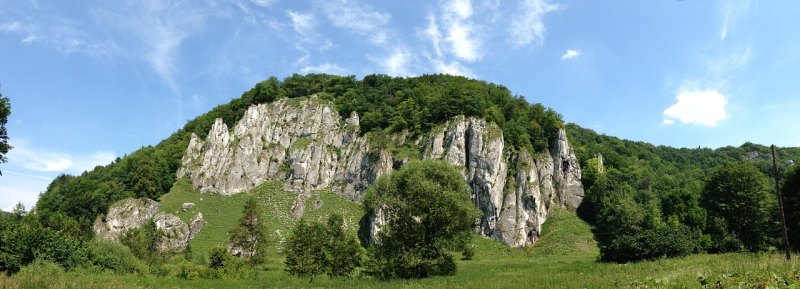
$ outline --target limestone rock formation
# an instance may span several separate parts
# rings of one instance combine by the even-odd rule
[[[155,222],[156,229],[161,231],[163,234],[156,248],[161,252],[168,252],[166,251],[179,252],[185,250],[188,243],[202,228],[205,223],[202,214],[198,213],[196,217],[192,219],[191,225],[188,225],[175,215],[161,212],[158,212],[160,208],[160,204],[153,200],[146,198],[142,198],[136,199],[131,198],[119,201],[111,205],[108,214],[104,217],[99,215],[94,224],[94,231],[96,236],[103,239],[117,241],[122,233],[127,230],[139,228],[151,220]]]
[[[205,226],[206,222],[202,214],[203,213],[199,213],[190,221],[189,228],[189,238],[190,240],[194,238],[202,229]]]
[[[158,230],[162,231],[163,234],[157,247],[160,252],[178,252],[183,251],[188,243],[190,235],[188,225],[175,215],[161,212],[156,214],[153,219]]]
[[[112,240],[118,240],[119,236],[126,230],[140,227],[153,218],[160,208],[160,204],[153,200],[146,198],[133,199],[133,197],[113,203],[109,208],[108,214],[99,216],[95,221],[93,228],[96,236],[103,239]]]
[[[193,203],[183,203],[181,207],[181,209],[184,213],[185,212],[194,208],[195,204]]]
[[[253,106],[248,109],[241,120],[230,129],[218,118],[204,141],[193,134],[177,177],[188,177],[195,187],[205,192],[213,191],[225,195],[231,195],[248,190],[269,180],[281,180],[285,189],[303,194],[313,190],[327,188],[351,200],[357,201],[366,189],[377,177],[387,174],[412,159],[443,159],[460,168],[465,181],[471,189],[475,205],[484,213],[476,223],[476,230],[484,236],[494,238],[514,247],[529,245],[537,240],[549,210],[554,207],[577,208],[583,196],[580,167],[562,128],[546,152],[511,151],[506,148],[502,130],[494,124],[481,119],[459,116],[423,135],[411,136],[407,133],[399,133],[389,136],[389,142],[407,151],[389,151],[370,141],[370,136],[359,136],[359,116],[353,112],[345,121],[340,117],[331,103],[312,96],[305,99],[282,99],[272,103]],[[377,216],[369,216],[371,235],[374,237],[384,218],[377,211]]]

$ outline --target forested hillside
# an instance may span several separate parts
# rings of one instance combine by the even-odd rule
[[[770,147],[747,142],[739,147],[729,146],[715,149],[705,148],[675,148],[625,140],[596,133],[575,124],[568,124],[567,129],[584,172],[583,180],[587,195],[577,213],[592,224],[601,252],[601,259],[621,262],[706,252],[764,251],[782,247],[779,211],[775,194]],[[800,157],[800,148],[777,148],[778,164],[784,178],[797,178],[797,170],[793,165]],[[787,207],[796,206],[797,188],[785,188]],[[794,242],[798,229],[796,225],[790,225]],[[788,213],[794,218],[793,210],[789,209]]]
[[[145,147],[106,166],[100,166],[79,176],[61,176],[51,183],[37,204],[37,219],[46,226],[60,230],[75,231],[74,235],[91,236],[90,228],[95,217],[105,212],[112,202],[130,197],[148,197],[156,200],[170,189],[192,133],[204,138],[216,119],[221,118],[231,128],[251,105],[270,102],[283,98],[295,98],[317,94],[320,99],[333,100],[341,117],[346,118],[355,110],[361,117],[361,134],[371,133],[378,137],[383,134],[405,130],[413,134],[427,132],[432,127],[458,115],[478,117],[497,123],[503,130],[508,149],[529,148],[535,151],[546,149],[562,124],[561,116],[554,111],[539,104],[530,104],[522,96],[515,96],[503,86],[460,77],[443,75],[430,75],[412,78],[400,78],[383,75],[368,75],[361,80],[351,77],[316,74],[291,76],[281,81],[274,77],[259,83],[228,104],[221,105],[190,121],[181,129],[154,147]]]

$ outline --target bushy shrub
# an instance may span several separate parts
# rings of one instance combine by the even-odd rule
[[[131,273],[144,273],[148,271],[147,265],[141,260],[135,257],[129,248],[119,243],[101,240],[93,240],[86,243],[86,252],[89,265],[93,266],[116,273],[122,274]]]
[[[346,233],[343,227],[343,217],[337,213],[328,217],[327,226],[317,222],[309,222],[302,220],[295,225],[289,238],[285,262],[287,272],[296,276],[310,276],[312,281],[315,276],[325,273],[332,277],[343,277],[350,276],[362,264],[362,249],[355,237]]]
[[[215,247],[210,250],[208,268],[201,276],[203,278],[213,279],[228,278],[232,279],[241,278],[245,278],[254,274],[250,267],[245,265],[247,264],[243,260],[231,256],[224,247]]]
[[[65,235],[60,232],[34,224],[21,223],[13,225],[0,234],[0,271],[6,271],[12,273],[16,273],[20,268],[37,260],[46,260],[51,261],[66,269],[70,269],[79,266],[84,258],[84,252],[81,248],[79,241]]]
[[[158,243],[163,234],[163,232],[157,229],[155,222],[151,220],[144,224],[141,228],[129,229],[122,233],[120,237],[120,242],[129,248],[133,255],[143,260],[150,262],[154,262],[159,256],[157,248]]]
[[[294,226],[287,243],[285,264],[287,272],[292,275],[299,276],[310,276],[312,281],[315,276],[324,273],[327,261],[324,250],[324,244],[326,240],[324,231],[325,229],[323,225],[317,222],[308,222],[302,219]]]
[[[52,261],[39,259],[23,267],[15,277],[16,281],[20,285],[20,289],[25,289],[29,288],[33,289],[44,288],[64,288],[64,268]]]
[[[601,259],[614,262],[626,262],[644,260],[650,260],[667,257],[674,257],[687,255],[698,251],[696,239],[697,232],[693,232],[688,228],[682,225],[669,225],[658,228],[647,229],[632,235],[624,235],[618,236],[609,243],[601,244]]]

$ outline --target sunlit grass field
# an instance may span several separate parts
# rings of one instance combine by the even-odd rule
[[[64,272],[55,267],[24,271],[12,277],[0,276],[0,288],[800,288],[800,275],[797,261],[786,263],[779,252],[764,254],[746,254],[696,255],[680,258],[625,264],[617,264],[597,262],[598,250],[587,224],[580,220],[574,213],[559,209],[554,210],[544,225],[542,238],[531,248],[512,249],[494,241],[475,236],[472,241],[476,253],[472,261],[458,261],[458,271],[455,276],[437,277],[420,280],[398,280],[386,282],[362,276],[345,279],[331,279],[323,275],[313,279],[293,277],[284,272],[280,241],[287,236],[294,221],[289,215],[296,195],[282,190],[277,183],[263,185],[250,192],[230,197],[198,193],[186,180],[180,180],[170,193],[162,197],[162,211],[177,213],[185,220],[189,220],[198,212],[202,212],[208,222],[202,232],[191,242],[193,260],[201,263],[209,249],[227,240],[227,232],[237,223],[245,200],[251,196],[257,197],[263,210],[262,215],[270,232],[272,247],[268,264],[256,270],[252,277],[237,279],[199,279],[189,280],[151,275],[116,275],[108,273]],[[329,192],[316,192],[306,204],[306,219],[323,220],[331,212],[343,213],[354,232],[362,212],[359,205],[343,199]],[[187,212],[179,212],[182,202],[194,202],[197,207]]]

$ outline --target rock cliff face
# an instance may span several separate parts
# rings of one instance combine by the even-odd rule
[[[188,243],[202,228],[205,223],[201,214],[196,215],[188,225],[175,215],[161,212],[158,212],[160,208],[160,204],[153,200],[146,198],[134,199],[130,198],[115,203],[110,206],[108,214],[104,217],[100,216],[96,219],[93,228],[96,236],[102,239],[117,241],[122,233],[128,230],[142,227],[146,222],[153,220],[156,225],[156,229],[161,231],[163,234],[156,248],[161,252],[179,252],[185,250]]]
[[[283,180],[284,188],[303,194],[313,190],[328,188],[351,200],[358,201],[361,195],[376,178],[398,168],[411,159],[443,159],[460,168],[463,176],[472,191],[472,199],[484,215],[476,223],[476,231],[515,247],[529,245],[537,240],[549,209],[553,207],[576,208],[584,195],[580,181],[581,172],[562,128],[548,153],[523,151],[511,153],[505,146],[502,130],[492,123],[474,118],[457,117],[424,135],[411,137],[404,133],[394,134],[387,139],[397,148],[390,151],[372,143],[380,142],[368,136],[359,136],[359,116],[354,113],[346,120],[342,120],[331,104],[313,96],[305,99],[282,99],[275,102],[251,107],[233,128],[229,128],[218,118],[205,140],[192,136],[178,176],[190,178],[194,186],[205,192],[213,191],[225,195],[231,195],[248,190],[268,180]],[[380,227],[380,218],[372,215],[370,227],[373,235]]]

